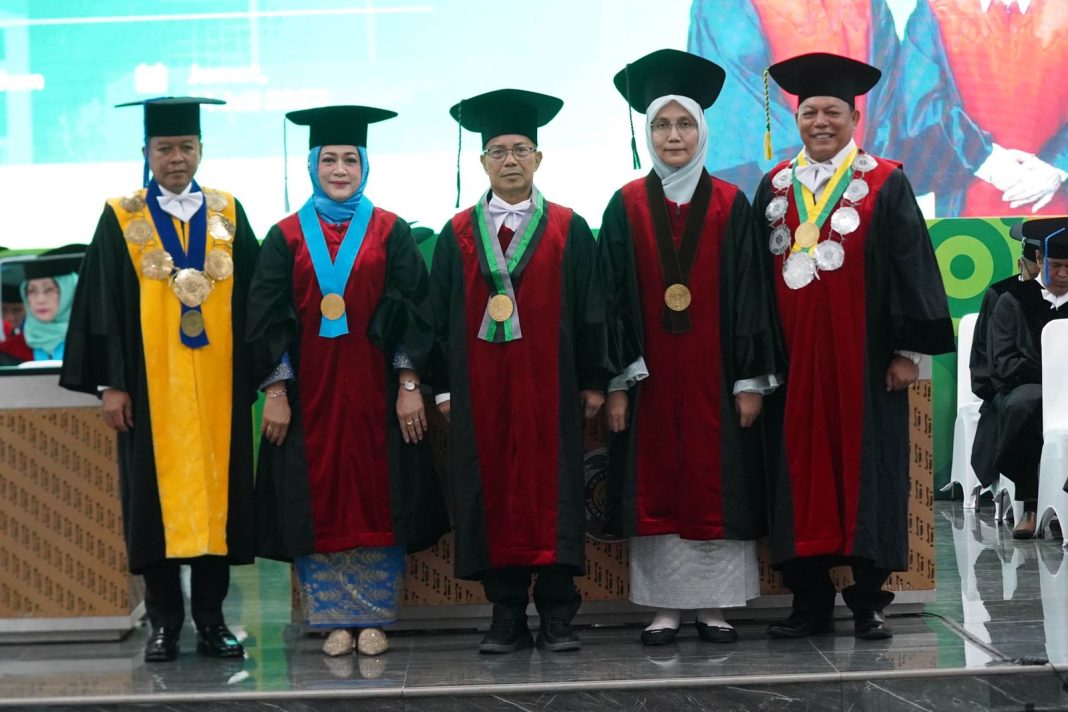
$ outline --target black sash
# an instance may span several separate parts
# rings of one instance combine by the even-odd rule
[[[650,172],[645,181],[665,289],[675,283],[687,286],[700,238],[702,228],[711,197],[711,180],[703,169],[702,174],[695,188],[691,201],[690,209],[677,253],[675,248],[661,180],[654,170]],[[662,312],[662,328],[672,334],[678,334],[690,331],[692,326],[689,310],[675,311],[664,305]]]

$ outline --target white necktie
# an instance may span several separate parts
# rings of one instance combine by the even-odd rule
[[[158,199],[161,209],[183,222],[188,222],[191,218],[200,208],[204,201],[203,192],[191,192],[183,194],[161,194]]]
[[[798,166],[796,170],[796,174],[799,181],[812,192],[814,196],[818,197],[826,184],[834,173],[835,169],[831,161],[817,163],[811,163],[805,166]]]

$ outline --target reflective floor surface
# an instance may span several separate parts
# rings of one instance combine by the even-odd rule
[[[700,642],[692,626],[684,627],[674,645],[646,649],[638,644],[639,627],[606,627],[582,630],[583,649],[576,653],[526,652],[503,656],[480,656],[476,650],[479,632],[393,633],[390,652],[377,658],[354,656],[328,658],[319,651],[322,639],[304,636],[291,623],[288,566],[267,562],[235,570],[226,613],[246,645],[247,659],[235,661],[208,660],[195,655],[192,628],[184,630],[182,655],[176,663],[145,665],[140,658],[147,631],[141,627],[122,642],[0,646],[0,705],[26,709],[90,709],[98,711],[141,708],[176,710],[587,710],[1068,710],[1068,693],[1061,683],[1068,678],[1068,579],[1060,540],[1014,542],[1008,527],[995,525],[988,499],[978,514],[963,510],[959,502],[939,502],[936,507],[937,599],[922,615],[891,617],[895,638],[881,642],[855,641],[850,620],[838,620],[835,633],[797,641],[772,641],[763,636],[764,623],[740,622],[741,641],[726,646]]]

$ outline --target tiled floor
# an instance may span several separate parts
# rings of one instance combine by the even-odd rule
[[[891,618],[896,637],[886,642],[855,641],[850,620],[838,621],[836,633],[798,641],[772,641],[763,636],[764,623],[741,623],[739,643],[722,646],[700,642],[691,626],[683,629],[674,645],[647,649],[637,644],[639,627],[607,627],[582,630],[583,650],[572,654],[543,654],[537,651],[487,658],[476,653],[478,633],[393,634],[389,653],[378,658],[327,658],[319,652],[320,639],[304,637],[290,621],[288,567],[267,563],[235,570],[227,618],[240,623],[249,657],[237,663],[202,659],[192,652],[192,629],[185,630],[183,654],[175,664],[147,666],[142,663],[143,628],[118,644],[0,646],[0,705],[57,709],[81,701],[86,709],[109,710],[136,703],[176,710],[323,710],[600,710],[604,709],[827,710],[1068,710],[1068,697],[1058,675],[1068,676],[1068,574],[1059,540],[1018,542],[992,521],[988,501],[978,516],[948,501],[937,505],[938,600],[921,615]]]

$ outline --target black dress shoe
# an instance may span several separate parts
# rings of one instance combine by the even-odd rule
[[[641,634],[641,641],[642,645],[653,646],[660,646],[667,645],[673,642],[678,632],[678,628],[662,628],[651,630],[643,630]]]
[[[525,618],[519,619],[512,619],[494,620],[490,629],[479,644],[479,652],[486,654],[500,654],[513,652],[533,647],[534,642]]]
[[[180,627],[161,626],[154,629],[145,644],[144,657],[144,662],[168,662],[173,661],[178,657],[179,647]]]
[[[881,611],[869,610],[863,610],[854,613],[854,622],[855,638],[865,640],[882,640],[891,638],[893,634],[891,630],[887,625]]]
[[[573,651],[581,649],[581,641],[575,633],[568,622],[558,619],[542,619],[536,645],[540,649],[555,652]]]
[[[197,629],[197,650],[199,654],[217,658],[239,658],[244,656],[244,648],[238,641],[235,635],[229,630],[225,624],[216,624]]]
[[[700,621],[696,621],[696,628],[699,636],[702,640],[713,643],[732,643],[737,641],[739,636],[737,630],[732,627],[710,626]]]
[[[820,633],[830,632],[833,628],[829,618],[794,610],[787,619],[770,625],[767,629],[767,634],[770,638],[785,639],[803,638]]]

